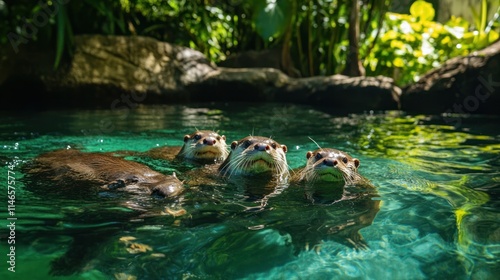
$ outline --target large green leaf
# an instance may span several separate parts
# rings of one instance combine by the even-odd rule
[[[291,10],[292,4],[290,0],[258,0],[255,5],[254,22],[256,29],[257,33],[265,40],[267,40],[271,37],[280,37],[285,31],[288,26],[291,22]]]

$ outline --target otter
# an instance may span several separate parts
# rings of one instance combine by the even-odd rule
[[[72,149],[65,149],[46,153],[39,156],[25,168],[27,176],[32,179],[41,180],[49,179],[61,187],[90,186],[98,186],[104,189],[111,190],[123,190],[133,193],[145,193],[152,194],[168,198],[174,198],[183,192],[183,183],[177,178],[175,172],[171,175],[165,175],[155,171],[144,165],[109,155],[100,153],[86,153]]]
[[[184,144],[177,155],[178,158],[189,159],[187,160],[203,161],[209,163],[213,162],[217,163],[226,159],[229,153],[226,142],[225,143],[226,137],[210,130],[199,130],[191,134],[184,136]]]
[[[195,163],[208,164],[219,163],[226,159],[229,153],[226,142],[226,137],[223,135],[219,135],[217,132],[209,130],[198,130],[190,134],[185,135],[183,139],[184,143],[182,147],[174,146],[165,146],[154,148],[148,151],[141,153],[126,151],[113,152],[114,155],[123,156],[135,156],[146,157],[154,159],[161,159],[171,161],[187,161]]]
[[[257,175],[258,174],[263,176],[268,175],[282,181],[287,179],[289,175],[288,166],[285,153],[288,151],[286,145],[282,145],[270,138],[258,136],[249,136],[231,143],[231,151],[227,158],[218,168],[219,174],[224,177]]]
[[[226,159],[217,169],[217,176],[224,181],[242,190],[244,194],[245,200],[253,203],[260,202],[260,206],[256,208],[252,206],[247,210],[262,210],[267,204],[269,198],[280,193],[286,188],[290,174],[286,156],[287,149],[286,145],[282,145],[270,138],[259,136],[249,136],[231,143],[231,151]]]
[[[171,175],[165,175],[155,171],[144,165],[107,154],[103,153],[87,153],[74,149],[65,149],[48,152],[40,155],[22,167],[27,190],[46,198],[48,194],[84,202],[88,200],[100,200],[103,196],[88,197],[99,192],[107,197],[112,197],[114,191],[122,191],[133,194],[139,194],[135,197],[142,201],[143,194],[164,198],[166,203],[174,205],[181,202],[184,190],[183,183],[177,177],[175,173]],[[69,275],[84,271],[99,250],[102,245],[110,238],[129,228],[131,220],[158,214],[138,205],[135,200],[124,201],[118,198],[119,203],[132,211],[123,212],[110,207],[91,209],[87,209],[83,204],[79,213],[66,215],[62,221],[70,223],[90,223],[96,226],[90,230],[86,227],[65,227],[62,232],[73,239],[64,255],[52,261],[50,271],[51,275]],[[59,219],[45,221],[49,223],[61,223]],[[111,220],[114,226],[109,226]]]
[[[380,203],[379,196],[375,187],[370,181],[358,173],[359,160],[340,150],[329,148],[320,148],[314,151],[310,151],[306,153],[307,162],[305,167],[298,169],[291,180],[293,184],[303,186],[305,198],[313,204],[321,205],[320,210],[311,210],[310,217],[316,216],[307,226],[307,233],[303,234],[296,230],[290,229],[290,231],[299,232],[296,241],[303,244],[312,244],[317,247],[324,238],[329,238],[346,245],[358,249],[366,249],[368,246],[359,232],[359,230],[372,224],[373,220],[380,209]]]
[[[260,210],[266,205],[269,197],[280,193],[287,185],[290,173],[286,157],[287,147],[270,138],[259,136],[248,136],[231,143],[231,150],[228,156],[221,164],[207,165],[202,168],[198,168],[184,172],[183,177],[192,190],[197,187],[208,188],[224,188],[228,185],[232,188],[238,188],[241,192],[244,202],[250,202],[252,206],[248,207],[247,210],[252,210],[256,209],[253,205],[257,202],[261,203],[257,209]]]
[[[365,178],[358,173],[358,168],[360,164],[359,160],[340,150],[329,148],[321,148],[314,151],[308,151],[306,154],[307,162],[305,167],[298,170],[293,177],[293,181],[299,182],[303,181],[308,183],[321,182],[336,182],[343,183],[346,185],[356,185],[366,187],[373,187],[366,178]]]

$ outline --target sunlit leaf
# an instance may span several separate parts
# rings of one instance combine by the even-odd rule
[[[398,33],[397,32],[393,30],[390,30],[384,34],[381,38],[382,41],[389,41],[394,39],[398,37]]]
[[[291,6],[289,0],[260,0],[256,5],[256,10],[254,20],[256,30],[261,37],[265,40],[272,37],[278,37],[283,34],[290,23],[291,15]]]
[[[446,36],[445,38],[441,40],[441,44],[446,45],[452,42],[451,41],[451,40],[449,36]]]
[[[461,17],[457,17],[452,15],[450,19],[445,25],[452,27],[461,27],[466,30],[469,28],[469,22],[465,20],[465,19]]]
[[[433,20],[435,15],[435,11],[432,5],[432,4],[422,0],[417,0],[411,5],[410,10],[410,14],[415,17],[420,19],[421,20],[425,20],[429,21]]]
[[[447,26],[445,25],[444,27],[446,30],[447,31],[456,38],[459,39],[463,38],[464,36],[465,31],[466,31],[463,27],[459,26],[451,27],[452,26]]]
[[[423,28],[422,24],[419,22],[414,22],[410,23],[411,28],[416,32],[421,32]]]
[[[395,67],[399,67],[401,68],[405,66],[405,63],[403,59],[399,57],[396,57],[393,61],[393,63]]]
[[[488,33],[489,39],[488,37],[488,42],[495,42],[499,37],[499,33],[495,32],[497,31],[492,30]]]
[[[416,36],[413,34],[405,34],[403,37],[405,41],[411,42],[415,42],[416,40]]]
[[[405,45],[404,42],[398,40],[394,40],[390,42],[390,47],[393,49],[405,49]]]
[[[401,32],[405,34],[412,33],[413,31],[413,30],[411,26],[408,21],[402,21],[400,25]]]

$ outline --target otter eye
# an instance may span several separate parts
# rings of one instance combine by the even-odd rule
[[[203,137],[199,134],[196,134],[194,137],[195,140],[199,140]]]
[[[237,147],[238,143],[237,141],[233,141],[231,144],[231,149],[233,150]]]
[[[315,157],[316,159],[317,160],[321,159],[323,156],[319,153],[317,153]]]
[[[246,140],[244,143],[245,148],[248,148],[252,143],[252,141],[250,140]]]
[[[348,159],[345,157],[341,160],[346,164],[348,163]]]
[[[219,140],[222,138],[219,136],[217,136],[216,139]]]
[[[273,149],[276,149],[277,147],[276,143],[272,143],[271,146]]]

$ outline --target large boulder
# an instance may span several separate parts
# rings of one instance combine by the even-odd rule
[[[483,114],[500,114],[500,41],[499,41],[480,51],[475,52],[467,56],[452,58],[439,67],[432,70],[427,73],[416,83],[411,85],[403,91],[401,98],[402,109],[411,113],[435,113],[462,114],[466,113]]]
[[[145,104],[156,103],[218,101],[285,102],[320,105],[332,111],[353,112],[376,110],[392,110],[399,109],[399,96],[401,91],[390,78],[380,77],[357,77],[353,78],[340,75],[324,77],[300,78],[291,78],[279,70],[270,68],[229,68],[219,67],[208,61],[202,53],[188,48],[174,45],[146,37],[132,36],[79,35],[75,37],[75,47],[71,58],[64,61],[57,71],[53,70],[53,52],[40,50],[28,51],[23,54],[8,56],[0,56],[2,69],[9,69],[0,75],[0,89],[4,98],[10,100],[9,104],[20,106],[28,104],[34,106],[71,107],[97,107],[112,108],[119,103],[129,104],[133,102]]]

